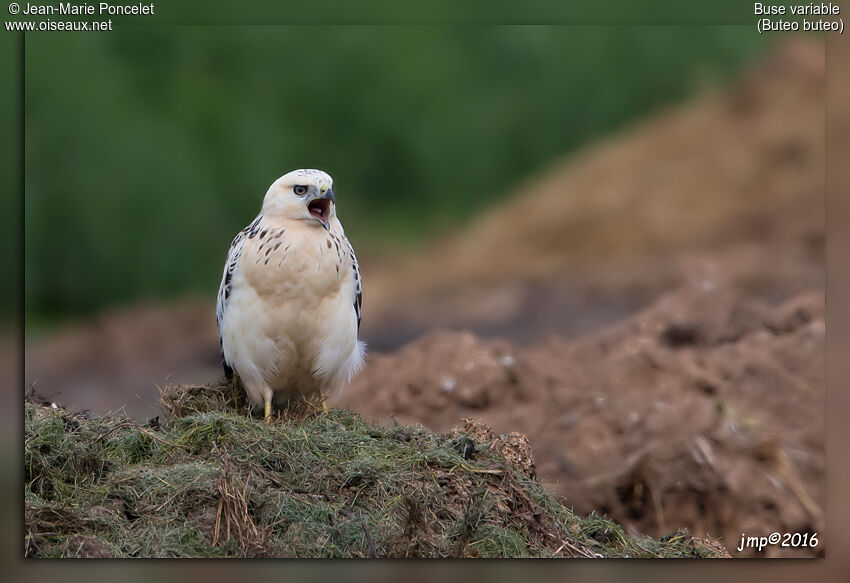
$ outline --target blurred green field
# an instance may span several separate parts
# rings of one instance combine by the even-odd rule
[[[658,108],[727,77],[767,47],[751,26],[464,26],[138,27],[100,35],[49,34],[28,36],[26,43],[26,151],[25,282],[27,327],[87,314],[108,305],[146,298],[163,299],[189,291],[214,296],[230,238],[256,214],[267,186],[281,174],[298,167],[319,167],[334,175],[340,217],[360,254],[368,257],[416,244],[431,235],[459,225],[553,160]],[[14,213],[14,197],[3,198],[4,216]],[[11,312],[12,294],[4,291],[3,309]]]

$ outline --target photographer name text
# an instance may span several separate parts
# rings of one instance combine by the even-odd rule
[[[54,5],[24,4],[20,10],[20,14],[27,16],[48,16],[52,15],[71,16],[87,16],[98,15],[102,16],[131,15],[155,15],[155,7],[153,3],[147,4],[136,4],[126,5],[101,2],[97,4],[73,4],[69,2]]]

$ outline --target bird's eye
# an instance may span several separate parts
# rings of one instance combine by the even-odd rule
[[[303,196],[306,194],[308,190],[307,186],[303,185],[298,185],[294,186],[293,191],[297,196]]]

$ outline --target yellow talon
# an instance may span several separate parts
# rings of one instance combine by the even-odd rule
[[[269,423],[271,422],[271,418],[272,406],[271,400],[267,399],[265,399],[264,418],[265,422]]]
[[[328,413],[328,409],[327,402],[324,398],[322,401],[322,409],[324,414],[327,415]]]

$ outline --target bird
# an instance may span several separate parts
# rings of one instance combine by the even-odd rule
[[[331,176],[324,171],[313,169],[300,169],[287,173],[273,182],[264,196],[260,212],[253,221],[234,237],[228,252],[217,297],[216,313],[225,377],[231,381],[235,371],[253,407],[263,406],[265,421],[270,421],[273,405],[282,402],[321,400],[326,412],[326,399],[338,395],[344,385],[364,365],[366,345],[358,339],[363,293],[359,264],[336,213],[336,199]]]

